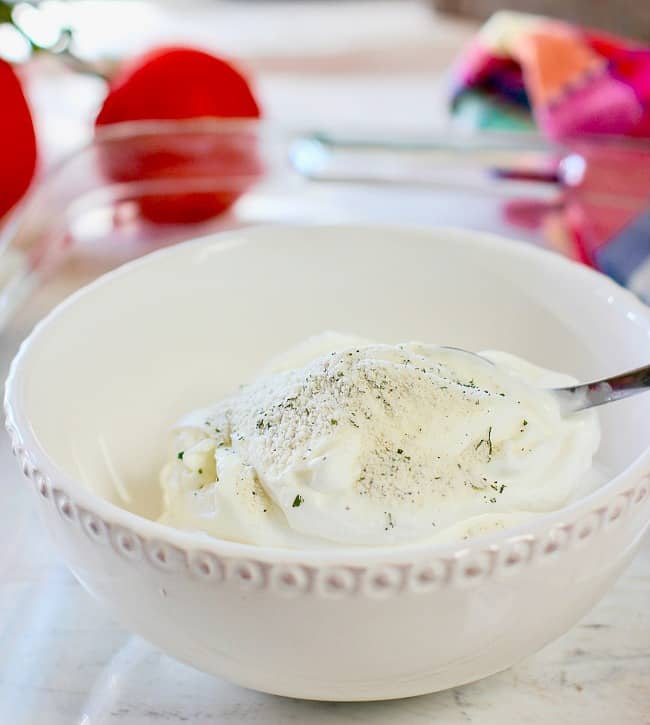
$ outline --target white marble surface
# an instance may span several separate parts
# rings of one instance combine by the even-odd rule
[[[207,676],[172,660],[123,630],[90,598],[58,559],[33,512],[30,492],[11,457],[6,436],[0,438],[0,725],[71,725],[185,723],[303,724],[358,723],[413,725],[424,723],[500,725],[525,722],[534,725],[589,723],[595,725],[650,725],[650,539],[610,593],[570,633],[505,673],[447,692],[401,701],[359,704],[301,702],[255,693]],[[352,3],[345,33],[335,35],[340,20],[331,5],[317,4],[308,13],[297,3],[284,3],[273,27],[300,35],[301,42],[269,45],[267,8],[255,27],[245,22],[247,4],[229,3],[229,23],[241,29],[246,42],[239,49],[256,72],[269,114],[280,121],[308,126],[324,123],[369,123],[424,129],[441,121],[440,74],[470,30],[455,23],[435,22],[420,3],[404,2]],[[97,98],[97,87],[66,78],[56,87],[50,78],[35,82],[39,121],[53,155],[83,139],[85,125]],[[36,318],[97,270],[71,265],[43,289],[0,340],[0,373],[4,377],[9,360]],[[417,198],[412,194],[394,198],[392,209],[381,203],[381,219],[407,217],[407,221],[454,221],[448,197]],[[496,228],[498,212],[478,199],[462,219],[474,228]],[[369,217],[377,205],[372,193],[354,197],[329,190],[328,203],[367,208]],[[73,99],[75,113],[62,114],[52,97]],[[369,12],[376,13],[365,27],[360,22]],[[231,37],[222,29],[222,44]],[[191,33],[186,24],[178,35]]]

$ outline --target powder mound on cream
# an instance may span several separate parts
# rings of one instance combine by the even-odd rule
[[[453,349],[419,343],[384,345],[332,332],[305,342],[269,364],[258,379],[213,406],[186,415],[174,429],[170,460],[161,474],[165,512],[161,520],[179,528],[203,531],[219,538],[256,544],[293,547],[378,546],[466,538],[522,522],[533,515],[562,508],[592,473],[592,458],[599,445],[599,426],[595,411],[563,418],[554,396],[543,388],[573,384],[575,379],[540,368],[504,352],[485,352],[479,357]]]

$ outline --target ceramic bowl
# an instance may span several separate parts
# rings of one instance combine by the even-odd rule
[[[114,271],[70,297],[39,324],[17,355],[6,387],[7,426],[24,473],[31,480],[44,524],[75,575],[122,623],[180,660],[248,687],[294,697],[333,700],[362,700],[405,697],[456,686],[506,668],[566,631],[602,596],[634,554],[650,520],[650,405],[643,395],[602,409],[603,443],[598,460],[611,471],[611,480],[593,494],[519,528],[456,544],[396,548],[305,551],[255,547],[178,531],[156,523],[162,505],[157,478],[165,453],[169,426],[182,412],[209,403],[248,379],[270,357],[311,334],[332,328],[390,342],[417,339],[474,349],[501,348],[585,380],[649,362],[650,356],[650,310],[608,279],[556,255],[521,244],[463,231],[375,227],[277,227],[252,229],[205,238],[156,253]]]

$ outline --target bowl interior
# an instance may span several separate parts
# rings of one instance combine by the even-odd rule
[[[208,404],[249,379],[269,357],[308,336],[329,328],[390,342],[418,339],[473,349],[503,349],[585,380],[648,362],[650,358],[650,316],[638,302],[603,277],[551,254],[469,232],[386,228],[277,228],[251,229],[189,243],[145,258],[99,280],[64,303],[38,328],[20,359],[12,388],[12,400],[43,452],[91,492],[143,516],[156,517],[161,509],[157,476],[167,450],[169,426],[185,411]],[[598,458],[617,473],[644,451],[650,439],[650,407],[643,396],[602,409],[603,445]]]

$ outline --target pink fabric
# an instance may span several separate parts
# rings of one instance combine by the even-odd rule
[[[650,137],[650,48],[604,33],[585,30],[557,20],[505,12],[494,15],[463,55],[452,75],[452,98],[455,104],[469,90],[502,100],[504,105],[529,106],[540,129],[550,138],[560,139],[586,133]]]

